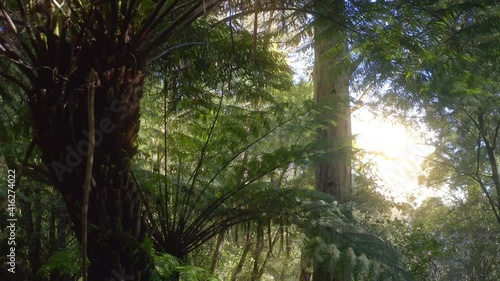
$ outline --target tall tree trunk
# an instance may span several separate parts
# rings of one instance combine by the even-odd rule
[[[245,245],[241,256],[239,261],[230,278],[230,281],[236,281],[238,276],[242,270],[247,257],[249,252],[250,252],[252,245],[251,239],[249,233],[247,233],[247,235]]]
[[[278,229],[275,234],[273,239],[272,237],[271,239],[271,233],[269,233],[269,237],[268,238],[273,240],[270,240],[269,243],[269,248],[260,267],[260,268],[258,271],[258,275],[256,276],[256,280],[261,280],[266,268],[268,262],[271,257],[275,245],[278,240],[280,230]]]
[[[34,136],[42,153],[42,159],[50,170],[56,187],[63,196],[78,238],[81,243],[81,216],[85,168],[89,136],[87,116],[87,101],[89,75],[94,69],[99,73],[95,90],[95,152],[88,212],[88,257],[91,262],[88,271],[89,280],[95,281],[114,280],[148,280],[149,265],[148,254],[140,244],[144,242],[147,229],[142,210],[140,195],[131,175],[131,159],[136,150],[134,143],[139,130],[139,104],[144,84],[141,60],[138,54],[133,53],[124,46],[120,47],[116,42],[91,41],[81,46],[78,57],[72,56],[72,47],[62,43],[58,54],[47,53],[47,67],[38,69],[39,85],[36,85],[30,99]],[[70,70],[72,61],[78,68]],[[56,70],[60,73],[66,73],[65,77],[59,76]]]
[[[349,97],[350,63],[347,40],[346,25],[346,8],[344,0],[334,0],[328,1],[314,0],[314,9],[324,15],[328,15],[329,19],[319,16],[314,19],[314,41],[315,60],[313,77],[315,101],[322,107],[321,121],[324,126],[317,131],[317,138],[320,142],[327,143],[334,152],[317,164],[316,169],[316,189],[334,196],[340,204],[347,201],[351,192],[351,162],[350,158],[351,148],[351,126]],[[339,274],[332,274],[328,267],[315,263],[312,281],[341,280]],[[331,235],[324,231],[320,231],[324,235]]]
[[[343,0],[332,0],[331,7],[332,12],[331,19],[317,18],[314,24],[314,41],[315,61],[313,77],[314,87],[314,99],[324,110],[320,121],[325,124],[324,128],[318,130],[317,135],[318,140],[332,143],[331,147],[337,149],[339,153],[335,153],[335,157],[329,157],[316,166],[316,188],[320,191],[333,195],[340,202],[346,202],[351,192],[351,162],[350,158],[351,146],[351,123],[349,99],[350,64],[345,23],[345,4]],[[324,0],[315,0],[317,9],[324,11]]]
[[[264,247],[264,235],[262,227],[262,222],[259,220],[257,223],[256,244],[254,251],[253,260],[254,260],[253,264],[253,268],[252,272],[251,281],[256,281],[260,280],[259,272],[261,255]]]
[[[487,190],[478,173],[476,176],[478,179],[484,193],[485,193],[489,203],[496,218],[498,223],[500,224],[500,175],[495,148],[497,141],[497,134],[495,134],[491,137],[491,141],[485,128],[484,113],[480,113],[478,117],[477,126],[480,133],[480,136],[483,142],[487,153],[488,159],[491,169],[491,179],[493,182],[496,192],[496,203],[493,197],[492,192]],[[477,161],[480,161],[479,155]]]
[[[215,246],[213,255],[212,260],[211,267],[210,271],[212,275],[215,275],[217,270],[218,265],[221,257],[221,253],[224,240],[225,236],[225,231],[223,231],[218,234],[217,239]]]

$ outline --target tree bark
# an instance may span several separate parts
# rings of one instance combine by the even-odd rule
[[[485,187],[480,178],[479,174],[477,174],[478,180],[481,181],[480,184],[487,198],[498,223],[500,224],[500,176],[495,149],[495,145],[497,141],[497,133],[494,133],[492,137],[492,142],[488,137],[488,133],[486,132],[484,118],[484,113],[480,113],[478,117],[477,126],[484,144],[487,154],[489,163],[491,167],[491,178],[493,182],[496,192],[496,201],[495,203],[490,191]],[[478,164],[480,160],[478,155]]]
[[[329,19],[319,16],[314,19],[314,46],[315,58],[313,78],[314,88],[314,97],[316,102],[321,108],[320,121],[323,126],[317,130],[317,141],[327,144],[330,152],[316,167],[316,189],[334,196],[340,204],[348,201],[351,191],[351,123],[349,97],[349,83],[351,74],[346,29],[346,8],[344,0],[333,0],[329,1],[313,0],[314,8],[321,15],[328,15]],[[313,281],[342,280],[338,273],[333,273],[324,265],[315,261],[312,279]],[[302,277],[306,279],[310,277],[305,273]],[[321,230],[322,235],[331,235]]]
[[[317,165],[316,170],[316,186],[318,190],[332,195],[340,202],[346,202],[351,192],[351,162],[350,158],[351,148],[351,123],[349,99],[350,64],[345,23],[345,4],[343,0],[332,0],[333,12],[332,18],[337,19],[334,24],[329,19],[316,18],[314,25],[314,42],[315,60],[313,77],[314,87],[314,97],[317,104],[321,106],[323,111],[319,121],[326,125],[317,131],[317,140],[331,142],[331,148],[336,149],[335,157],[330,157]],[[316,9],[324,11],[324,1],[315,0]]]
[[[261,280],[266,268],[268,262],[271,257],[272,253],[273,253],[273,249],[275,245],[278,240],[279,234],[279,229],[278,229],[275,234],[271,242],[270,240],[269,248],[266,254],[258,272],[258,274],[256,278],[256,280]],[[271,235],[269,235],[269,239],[271,239]]]
[[[252,243],[249,235],[247,233],[247,236],[243,252],[238,263],[231,276],[230,281],[236,281],[238,276],[242,270],[247,257],[249,252],[250,252],[252,245]]]
[[[89,138],[86,101],[88,92],[86,80],[93,69],[98,70],[98,84],[95,90],[95,156],[88,210],[88,257],[91,263],[88,269],[89,280],[148,280],[149,264],[148,254],[140,244],[144,242],[147,229],[141,206],[141,197],[131,176],[131,160],[136,150],[134,143],[139,130],[139,105],[144,83],[140,57],[123,47],[112,47],[112,42],[89,42],[81,47],[79,57],[63,57],[71,53],[70,46],[61,43],[59,54],[47,54],[47,67],[38,69],[39,83],[30,97],[30,105],[34,135],[42,153],[42,159],[51,172],[56,189],[62,194],[74,226],[77,237],[81,243],[81,214],[86,157]],[[71,71],[66,64],[74,60],[78,68]],[[70,73],[64,77],[58,77],[56,71]]]
[[[224,241],[225,233],[225,231],[222,231],[222,232],[218,234],[217,239],[215,246],[214,253],[212,259],[211,267],[210,271],[212,275],[215,275],[217,270],[218,265],[221,257],[222,246]]]
[[[256,281],[260,280],[259,271],[260,273],[260,262],[261,256],[264,246],[264,235],[262,227],[262,222],[259,220],[257,223],[256,244],[254,251],[253,258],[254,262],[253,263],[253,268],[251,277],[251,281]]]

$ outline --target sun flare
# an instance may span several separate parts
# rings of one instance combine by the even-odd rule
[[[424,139],[419,134],[404,126],[377,116],[365,109],[360,109],[353,114],[352,119],[352,130],[355,137],[355,146],[360,149],[366,152],[367,156],[373,160],[381,180],[380,184],[381,190],[385,195],[394,197],[396,201],[405,201],[410,196],[416,197],[418,201],[430,195],[430,190],[424,187],[418,185],[417,178],[421,170],[421,165],[425,157],[432,152],[432,148],[424,144]]]

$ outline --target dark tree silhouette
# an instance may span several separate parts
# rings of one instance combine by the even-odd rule
[[[141,198],[130,172],[131,160],[136,150],[134,143],[139,130],[140,102],[143,90],[145,69],[151,60],[164,54],[175,35],[220,2],[220,0],[170,1],[125,0],[121,1],[86,1],[70,0],[61,2],[54,0],[20,1],[0,1],[0,62],[2,66],[0,76],[4,83],[11,83],[24,91],[29,101],[33,137],[42,154],[42,159],[50,171],[54,185],[64,198],[78,238],[82,242],[82,224],[83,192],[89,143],[88,95],[96,96],[94,103],[95,149],[90,183],[91,189],[88,205],[88,280],[148,280],[150,263],[147,252],[143,244],[148,231],[141,205]]]

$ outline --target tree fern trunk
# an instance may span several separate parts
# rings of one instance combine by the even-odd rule
[[[42,152],[42,159],[50,170],[56,187],[63,196],[78,237],[81,242],[81,215],[86,156],[88,147],[87,94],[87,79],[94,68],[100,76],[95,91],[95,150],[92,186],[90,193],[88,212],[88,257],[90,261],[88,272],[89,280],[97,281],[112,280],[147,280],[149,267],[148,254],[141,245],[145,239],[146,227],[141,208],[141,198],[131,175],[131,159],[136,150],[134,144],[139,128],[139,104],[144,83],[140,57],[122,48],[111,48],[105,40],[102,44],[93,42],[81,48],[79,56],[61,60],[55,57],[70,53],[69,46],[61,45],[61,54],[47,54],[48,67],[38,70],[39,82],[30,99],[34,136]],[[74,59],[78,68],[70,70],[66,64]],[[69,71],[70,76],[59,77],[56,71]]]

